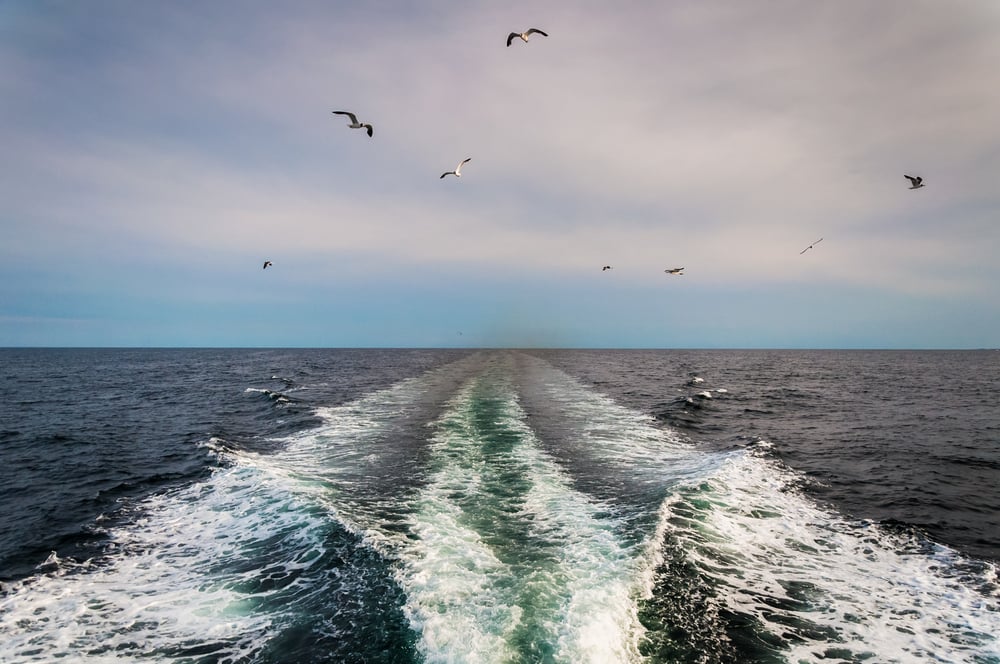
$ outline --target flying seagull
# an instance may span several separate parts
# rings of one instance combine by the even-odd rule
[[[920,188],[924,186],[922,182],[922,177],[919,176],[915,177],[907,175],[904,175],[904,177],[911,181],[911,185],[910,189],[916,189]]]
[[[800,255],[803,254],[810,249],[811,249],[817,244],[823,240],[822,236],[821,238],[817,240],[801,251],[800,250]]]
[[[669,269],[664,270],[665,273],[672,275],[683,275],[684,266],[679,268],[675,268]]]
[[[345,111],[332,111],[332,113],[348,116],[351,122],[348,126],[351,128],[365,128],[370,138],[373,134],[373,128],[371,124],[364,124],[359,122],[355,114]]]
[[[262,269],[266,269],[265,270],[270,266],[272,266],[272,262],[268,260],[265,260],[264,264]]]
[[[461,169],[462,165],[463,165],[471,160],[471,158],[466,158],[458,165],[454,171],[445,172],[441,175],[439,179],[443,179],[446,175],[451,174],[457,177],[461,177]]]
[[[610,270],[613,269],[612,266],[608,265],[606,265],[602,267],[602,271]]]
[[[531,28],[522,33],[511,32],[507,39],[507,47],[509,47],[515,38],[520,38],[523,42],[528,42],[530,34],[536,33],[546,37],[548,36],[548,34],[536,28]]]

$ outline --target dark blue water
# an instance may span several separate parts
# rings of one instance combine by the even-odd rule
[[[217,464],[203,446],[214,438],[240,449],[263,450],[277,448],[276,437],[317,425],[316,406],[334,405],[387,386],[463,355],[452,351],[199,350],[8,349],[0,354],[0,581],[23,575],[54,549],[62,555],[86,556],[100,530],[93,521],[97,516],[114,510],[121,500],[189,482],[208,474]]]
[[[802,473],[807,491],[849,515],[921,529],[937,540],[974,555],[1000,562],[1000,351],[547,351],[538,354],[628,406],[648,413],[704,446],[721,449],[738,447],[759,438],[773,443],[773,455]],[[697,396],[708,390],[711,400]]]
[[[0,661],[50,661],[56,657],[210,662],[355,661],[657,662],[904,661],[1000,662],[1000,616],[996,572],[1000,548],[1000,352],[766,351],[155,350],[0,349]]]

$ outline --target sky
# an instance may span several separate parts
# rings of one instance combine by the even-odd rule
[[[1000,341],[1000,5],[996,0],[716,0],[451,2],[0,0],[0,346],[795,348],[998,348]],[[372,139],[332,111],[350,110],[375,127]],[[509,45],[506,36],[532,27],[548,32]],[[470,156],[460,178],[438,176]],[[904,174],[923,176],[925,187],[912,191]]]

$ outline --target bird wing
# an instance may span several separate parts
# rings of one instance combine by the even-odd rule
[[[525,34],[528,35],[535,33],[540,34],[547,37],[549,35],[541,30],[533,28],[528,29]]]
[[[800,252],[800,255],[803,254],[810,249],[811,249],[817,244],[823,240],[823,238],[821,238],[815,241]]]
[[[519,36],[518,33],[511,32],[513,33],[510,33],[507,39],[506,45],[509,47],[514,39]]]
[[[364,124],[366,125],[362,125],[367,129],[367,133],[371,138],[373,134],[373,128],[371,124]]]
[[[917,184],[920,180],[922,178],[905,175],[903,176],[908,179],[912,184]]]
[[[463,165],[471,160],[471,158],[465,158],[456,168],[455,172],[456,176],[460,171],[462,166]]]
[[[442,174],[439,179],[443,179],[446,175],[450,174],[454,174],[454,172],[446,172]]]
[[[345,115],[349,117],[352,123],[357,124],[357,117],[353,113],[344,111],[333,111],[334,114],[338,114]]]

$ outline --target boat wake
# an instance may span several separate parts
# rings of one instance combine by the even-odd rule
[[[812,502],[796,489],[802,478],[766,453],[766,444],[733,452],[701,451],[651,416],[625,408],[539,359],[518,353],[477,354],[337,407],[319,409],[320,425],[279,440],[268,454],[209,444],[206,451],[225,461],[209,478],[128,505],[103,554],[83,564],[52,557],[33,576],[3,588],[0,609],[6,662],[136,658],[170,661],[297,661],[325,652],[334,661],[604,662],[907,661],[999,662],[1000,609],[995,568],[929,542],[849,520]]]

